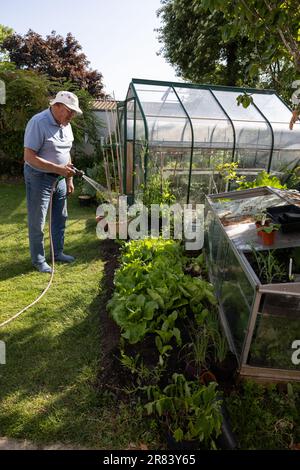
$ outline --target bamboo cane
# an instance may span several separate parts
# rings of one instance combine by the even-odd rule
[[[104,166],[106,178],[108,191],[111,193],[111,189],[110,174],[109,168],[107,160],[106,147],[105,149],[106,144],[105,142],[105,146],[103,148],[103,156]]]
[[[113,91],[113,96],[116,108],[113,111],[113,119],[115,131],[116,139],[116,152],[118,171],[119,181],[120,191],[122,195],[123,193],[123,174],[122,169],[123,169],[122,165],[121,144],[120,133],[118,116],[117,109],[117,102],[116,102],[114,93]],[[120,153],[119,150],[119,145],[120,147]]]
[[[113,148],[111,133],[110,119],[107,110],[106,106],[105,109],[106,117],[108,129],[108,135],[110,147],[110,151],[112,162],[113,175],[114,179],[115,187],[115,191],[118,192],[118,188],[116,176],[116,172],[114,155]]]

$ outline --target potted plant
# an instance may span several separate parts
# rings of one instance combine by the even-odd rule
[[[274,244],[276,231],[278,231],[280,228],[280,224],[276,224],[270,223],[268,226],[264,225],[259,228],[258,230],[261,231],[262,235],[261,234],[262,238],[263,245],[268,246],[270,246]]]
[[[270,222],[271,224],[271,219],[267,218],[267,216],[266,212],[260,212],[255,215],[255,224],[257,231],[258,236],[262,236],[261,227],[265,226],[269,226]]]

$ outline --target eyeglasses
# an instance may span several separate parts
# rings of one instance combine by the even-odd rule
[[[65,105],[62,103],[63,107],[68,111],[71,116],[75,116],[76,115],[76,111],[73,110],[69,108]]]

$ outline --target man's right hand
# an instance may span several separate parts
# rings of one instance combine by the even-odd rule
[[[289,125],[289,129],[292,130],[294,125],[298,118],[299,112],[298,110],[294,110],[292,113],[292,115]]]
[[[75,175],[76,173],[74,169],[72,164],[68,164],[66,165],[57,167],[60,169],[56,172],[59,174],[64,177],[69,178]]]

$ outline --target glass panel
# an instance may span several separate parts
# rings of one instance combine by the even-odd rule
[[[252,307],[255,291],[248,280],[235,254],[231,248],[228,241],[224,238],[219,254],[219,275],[221,279],[220,294],[220,302],[238,353],[241,353],[243,344]]]
[[[300,123],[295,124],[292,133],[289,128],[289,124],[291,117],[291,112],[287,105],[283,102],[274,94],[270,94],[254,93],[252,96],[256,105],[260,108],[265,117],[269,120],[272,126],[274,134],[274,149],[287,149],[290,153],[286,154],[285,163],[288,164],[297,157],[300,158]],[[278,154],[273,155],[272,170],[280,171],[280,163],[281,157],[278,162]],[[293,152],[298,150],[297,155],[293,154]]]
[[[135,138],[135,146],[134,153],[135,151],[134,160],[134,194],[136,200],[140,200],[142,196],[142,189],[141,187],[144,183],[145,161],[145,156],[147,147],[146,144],[146,138],[144,120],[140,109],[137,100],[136,103]]]
[[[232,156],[232,151],[209,149],[194,149],[191,178],[190,193],[190,198],[189,202],[194,203],[205,203],[205,195],[225,191],[227,188],[227,182],[214,169],[218,164],[231,162]]]
[[[289,123],[291,116],[291,112],[287,106],[274,94],[258,93],[253,93],[252,96],[254,102],[268,120],[273,123]]]
[[[242,105],[238,105],[236,99],[242,93],[238,91],[228,90],[217,90],[213,89],[212,92],[220,102],[226,112],[232,120],[242,121],[249,122],[257,122],[255,123],[265,122],[264,118],[261,115],[256,108],[252,105],[246,108],[245,109]]]
[[[282,369],[299,370],[299,365],[293,363],[293,354],[295,351],[292,346],[295,340],[300,340],[300,298],[295,296],[281,294],[280,295],[272,294],[265,294],[262,298],[260,309],[257,319],[255,330],[250,349],[248,361],[248,365]]]
[[[135,127],[136,125],[135,133],[136,131],[136,136],[135,136],[137,140],[140,140],[146,143],[146,139],[145,126],[144,120],[140,109],[137,100],[136,102],[136,120]]]
[[[149,143],[152,145],[162,145],[167,146],[175,142],[180,145],[187,147],[191,147],[191,129],[189,121],[176,95],[171,87],[163,87],[159,86],[143,85],[138,84],[136,87],[140,102],[147,120],[149,135]]]
[[[299,157],[300,141],[300,128],[298,132],[294,128],[292,132],[289,128],[289,121],[285,123],[272,123],[274,134],[274,149],[286,149],[289,151],[298,151],[298,155]]]
[[[239,163],[239,167],[246,169],[251,169],[250,168],[263,170],[268,168],[269,161],[270,157],[270,150],[261,150],[257,149],[253,150],[241,149],[237,149],[235,153],[235,160]],[[252,175],[253,179],[255,178],[255,175]],[[257,170],[255,173],[257,174]]]
[[[278,172],[284,171],[288,169],[293,169],[300,164],[300,152],[299,150],[291,151],[283,149],[279,151],[274,149],[272,157],[271,170],[274,171],[280,171]],[[299,136],[299,140],[300,142],[300,138]]]
[[[141,185],[145,184],[144,183],[145,156],[146,147],[145,146],[144,141],[141,141],[137,140],[135,144],[135,162],[134,169],[135,167],[134,179],[134,191],[135,199],[137,200],[141,200],[142,198],[142,193],[143,193]]]
[[[231,123],[224,112],[215,99],[210,91],[205,89],[185,89],[180,87],[176,87],[176,91],[188,114],[191,119],[194,133],[194,147],[204,147],[233,148],[233,131]]]
[[[186,203],[187,201],[188,186],[191,149],[183,150],[160,147],[150,147],[149,151],[147,173],[147,185],[150,178],[156,177],[158,173],[164,178],[170,180],[170,189],[177,200],[174,202]]]
[[[264,210],[268,207],[287,204],[284,200],[275,194],[266,190],[261,190],[258,188],[254,192],[258,191],[255,196],[246,195],[245,197],[239,197],[237,192],[226,194],[226,199],[213,199],[212,204],[215,211],[218,215],[225,226],[230,225],[230,221],[235,219],[236,217],[253,215]]]
[[[214,218],[214,216],[208,212],[207,227],[206,246],[208,246],[210,271],[212,276],[212,281],[214,285],[218,299],[232,336],[238,354],[241,353],[246,332],[255,292],[244,272],[221,227]]]
[[[133,140],[134,124],[134,100],[132,100],[127,102],[127,140]]]
[[[225,91],[213,90],[213,92],[224,108],[233,122],[236,133],[236,147],[239,148],[249,149],[250,148],[259,149],[263,148],[267,149],[271,148],[272,136],[271,130],[269,126],[256,108],[252,104],[247,108],[238,105],[236,99],[242,93],[233,91]]]

